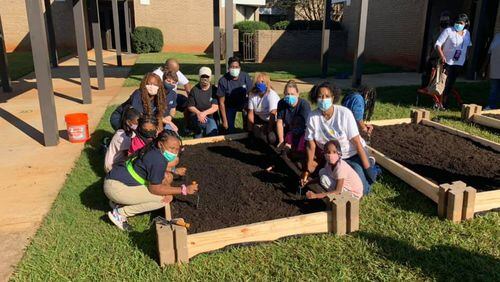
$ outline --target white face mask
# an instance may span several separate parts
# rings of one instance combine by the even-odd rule
[[[231,68],[230,67],[229,72],[232,77],[238,77],[240,73],[240,68]]]
[[[157,95],[159,88],[158,86],[152,84],[148,84],[147,86],[146,84],[146,88],[149,94],[152,95]]]

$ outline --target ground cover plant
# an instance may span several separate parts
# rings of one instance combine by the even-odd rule
[[[499,281],[500,275],[500,212],[491,212],[477,215],[474,220],[457,224],[437,219],[435,203],[385,171],[382,178],[373,188],[373,193],[361,202],[360,231],[348,236],[340,237],[327,234],[282,239],[272,243],[232,248],[222,251],[196,256],[188,265],[172,266],[162,269],[158,267],[154,229],[150,229],[150,220],[162,212],[147,214],[130,219],[135,232],[125,234],[109,223],[105,215],[109,208],[102,189],[104,173],[103,168],[103,155],[100,149],[101,138],[112,135],[108,116],[115,107],[110,107],[68,177],[50,212],[41,226],[12,277],[12,281],[43,280],[271,280],[333,281],[338,280],[466,280]],[[374,119],[406,118],[415,103],[415,86],[402,87],[386,87],[378,89],[378,98]],[[500,143],[499,132],[461,122],[459,110],[431,113],[440,118],[442,123]],[[489,85],[485,83],[464,84],[460,82],[459,87],[466,102],[484,103],[488,95]],[[431,106],[431,100],[422,100],[420,106]],[[238,124],[241,129],[241,117]]]

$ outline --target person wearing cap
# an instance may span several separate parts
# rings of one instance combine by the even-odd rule
[[[438,52],[441,62],[444,66],[447,76],[445,87],[443,94],[443,104],[446,108],[449,95],[458,76],[462,69],[466,59],[466,55],[468,47],[472,46],[470,33],[466,28],[469,23],[468,16],[465,14],[460,14],[456,19],[453,26],[445,29],[440,35],[435,44],[436,49]]]
[[[217,125],[214,115],[218,110],[217,89],[211,82],[212,70],[205,66],[200,68],[199,73],[200,82],[192,88],[189,94],[187,108],[190,113],[189,117],[191,129],[195,132],[194,138],[200,138],[204,136],[213,136],[218,134]]]

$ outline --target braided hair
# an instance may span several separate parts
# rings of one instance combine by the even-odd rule
[[[177,133],[177,132],[170,130],[166,129],[164,130],[158,134],[158,136],[142,148],[130,156],[129,157],[132,161],[136,159],[140,159],[142,160],[146,154],[155,148],[159,148],[159,144],[160,142],[164,142],[171,138],[174,138],[180,142],[182,147],[182,141],[180,137]]]
[[[146,74],[140,84],[141,98],[145,113],[143,114],[150,116],[154,116],[158,119],[160,126],[164,127],[163,126],[162,122],[165,112],[167,108],[166,95],[162,80],[159,76],[151,72]],[[153,102],[156,107],[156,116],[153,112],[153,107],[151,99],[146,87],[150,78],[156,79],[156,85],[159,87],[157,95],[154,95]]]
[[[359,91],[362,95],[365,101],[365,107],[363,119],[367,121],[370,121],[374,111],[376,99],[377,95],[376,88],[368,86],[363,86]]]

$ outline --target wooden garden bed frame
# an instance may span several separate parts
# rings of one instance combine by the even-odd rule
[[[463,181],[458,181],[437,185],[430,181],[426,178],[407,168],[368,145],[369,152],[375,157],[377,163],[420,192],[433,201],[438,204],[438,215],[443,218],[446,218],[455,222],[473,218],[474,213],[487,211],[493,209],[500,208],[500,190],[478,192],[472,187],[468,187]],[[475,141],[500,153],[500,144],[467,133],[432,121],[430,119],[430,113],[425,110],[413,110],[411,114],[411,119],[399,119],[391,120],[373,121],[372,124],[382,126],[406,123],[414,123],[429,126],[462,137]]]
[[[474,123],[487,127],[495,128],[496,129],[500,129],[500,120],[482,115],[485,114],[500,114],[500,109],[494,110],[482,111],[482,106],[474,104],[464,104],[462,107],[462,111],[461,116],[463,121],[467,122]]]
[[[359,230],[359,200],[354,198],[348,193],[343,193],[330,201],[326,211],[312,213],[243,225],[192,234],[187,234],[186,227],[170,224],[156,223],[156,229],[159,254],[159,262],[161,266],[177,263],[188,263],[189,259],[199,254],[214,251],[231,245],[272,241],[289,236],[325,233],[331,233],[342,235]],[[183,145],[191,145],[244,139],[248,137],[248,132],[229,135],[196,139],[183,141]],[[168,220],[172,219],[170,206],[168,203],[165,207],[165,218]],[[286,165],[291,166],[290,161]]]

